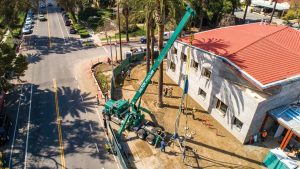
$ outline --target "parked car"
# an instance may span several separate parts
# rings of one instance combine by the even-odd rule
[[[33,22],[31,19],[29,20],[26,19],[25,24],[30,24],[30,26]]]
[[[28,27],[24,27],[22,30],[23,34],[30,34],[32,32],[30,28]]]
[[[27,24],[25,24],[23,28],[27,29],[31,29],[33,27],[31,25]]]
[[[39,20],[42,21],[46,21],[47,20],[43,14],[42,14],[40,15],[39,16]]]
[[[63,14],[63,18],[65,21],[70,19],[68,14],[66,13],[64,16]]]
[[[140,42],[143,44],[146,44],[146,37],[144,36],[140,38]],[[156,43],[156,38],[155,41]]]
[[[42,9],[46,7],[46,5],[44,4],[40,4],[40,8]]]
[[[66,20],[65,22],[65,26],[70,26],[71,25],[71,21],[70,20]]]
[[[73,27],[71,27],[69,33],[72,34],[76,34],[77,32],[77,30]]]
[[[24,29],[26,27],[30,29],[32,28],[32,24],[28,23],[25,23],[24,25]]]
[[[0,144],[3,145],[7,142],[9,141],[9,136],[12,125],[12,123],[6,114],[0,114]]]

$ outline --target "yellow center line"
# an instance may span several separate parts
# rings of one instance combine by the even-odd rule
[[[65,159],[64,154],[64,148],[62,135],[61,122],[60,114],[59,109],[58,99],[57,88],[57,84],[55,79],[53,79],[53,82],[55,97],[56,112],[57,116],[57,124],[59,139],[60,148],[61,158],[61,165],[62,169],[65,169],[66,167]]]
[[[46,7],[47,12],[47,16],[48,30],[48,35],[49,41],[48,45],[49,49],[52,47],[51,38],[51,34],[50,25],[50,21],[48,13],[48,7]]]

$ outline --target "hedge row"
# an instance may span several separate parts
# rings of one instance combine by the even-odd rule
[[[77,24],[74,25],[75,28],[78,32],[81,38],[86,38],[90,37],[90,35],[86,28],[84,26]]]

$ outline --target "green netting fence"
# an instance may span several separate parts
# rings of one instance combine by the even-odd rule
[[[127,155],[125,153],[124,149],[122,145],[118,140],[115,132],[112,128],[109,122],[108,124],[108,134],[111,147],[112,151],[117,157],[118,163],[119,163],[121,168],[124,169],[128,169],[129,163]]]
[[[131,64],[135,64],[139,62],[144,61],[144,58],[146,54],[145,52],[141,52],[143,53],[138,53],[134,54],[130,57],[122,61],[120,65],[117,66],[114,70],[114,75],[117,76],[121,73],[122,69],[125,73],[128,69],[130,65],[131,67]],[[155,51],[154,55],[154,59],[156,59],[158,56],[158,51]]]

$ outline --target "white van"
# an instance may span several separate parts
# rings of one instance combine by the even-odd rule
[[[174,31],[170,31],[168,32],[164,32],[164,37],[163,35],[164,39],[165,40],[171,39],[169,38],[173,35]]]

